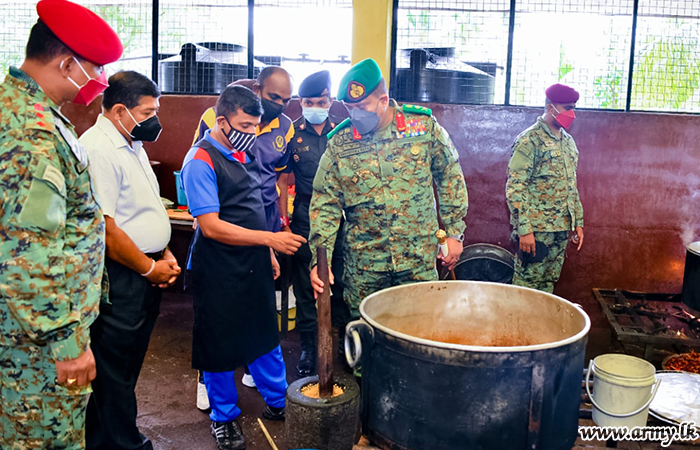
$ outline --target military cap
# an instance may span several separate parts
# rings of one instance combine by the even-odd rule
[[[349,103],[356,103],[361,101],[371,94],[380,82],[382,78],[381,70],[377,64],[373,59],[365,59],[351,67],[341,80],[337,99]]]
[[[298,93],[301,98],[307,98],[320,97],[326,95],[330,96],[331,82],[330,71],[324,70],[312,74],[305,78],[300,85]]]
[[[546,89],[546,97],[553,103],[561,104],[570,103],[576,103],[579,99],[579,93],[574,89],[568,86],[561,84],[555,84]]]
[[[123,50],[122,44],[117,34],[103,19],[89,9],[66,0],[40,0],[36,6],[39,19],[55,34],[57,38],[71,50],[84,59],[98,65],[104,65],[116,61],[121,57]]]

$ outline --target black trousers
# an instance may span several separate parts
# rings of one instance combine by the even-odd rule
[[[137,405],[134,391],[145,356],[153,328],[160,311],[162,289],[151,285],[145,278],[128,268],[107,258],[106,262],[110,288],[109,299],[111,304],[101,303],[100,314],[91,327],[91,347],[96,361],[97,375],[92,384],[93,391],[88,402],[86,421],[86,447],[90,450],[153,450],[151,442],[140,433],[136,425]]]
[[[310,278],[310,271],[309,267],[312,257],[311,251],[308,244],[303,244],[292,257],[292,265],[291,274],[297,308],[296,329],[300,332],[315,332],[317,328],[317,310]],[[332,259],[330,263],[334,278],[334,283],[331,287],[331,311],[332,325],[343,329],[350,319],[349,309],[343,298],[342,274],[344,265],[342,247],[343,233],[339,232]],[[295,202],[291,228],[293,232],[308,238],[309,232],[309,204],[305,202]]]

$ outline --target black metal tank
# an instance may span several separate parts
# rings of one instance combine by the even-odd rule
[[[682,293],[682,302],[695,314],[700,313],[700,241],[689,244],[686,248],[686,257]]]
[[[390,450],[499,450],[570,449],[576,440],[585,348],[591,321],[584,311],[570,302],[550,294],[510,285],[469,281],[443,281],[412,284],[383,290],[365,298],[360,306],[361,319],[347,326],[346,352],[351,363],[362,362],[362,414],[363,430],[376,445]]]

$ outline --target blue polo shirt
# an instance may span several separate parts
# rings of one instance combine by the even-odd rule
[[[281,115],[264,128],[256,127],[257,140],[252,150],[260,166],[262,182],[262,198],[266,207],[276,203],[279,197],[276,189],[277,173],[284,171],[288,164],[289,156],[287,145],[292,139],[294,135],[294,128],[291,119],[284,114]],[[200,118],[199,125],[195,133],[193,144],[197,142],[201,136],[215,124],[216,116],[214,108],[208,108]]]
[[[217,180],[213,164],[209,155],[204,149],[197,147],[192,147],[185,156],[181,172],[181,176],[188,202],[189,211],[193,217],[220,211]],[[239,162],[234,156],[234,152],[215,140],[210,134],[210,130],[205,130],[204,139],[210,143],[229,160]],[[245,154],[247,163],[250,159]]]

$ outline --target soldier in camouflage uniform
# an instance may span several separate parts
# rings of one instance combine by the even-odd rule
[[[43,0],[37,6],[39,21],[32,29],[27,46],[26,58],[20,69],[12,67],[0,88],[0,103],[3,109],[0,121],[0,443],[1,449],[84,449],[84,419],[90,382],[95,376],[95,362],[90,348],[89,328],[98,313],[104,252],[104,220],[91,188],[86,154],[78,142],[72,125],[58,110],[66,101],[88,104],[105,88],[102,65],[118,60],[123,48],[116,34],[102,19],[83,7],[67,1]]]
[[[287,147],[291,157],[286,172],[293,172],[296,189],[291,227],[292,232],[308,238],[309,228],[309,209],[313,191],[313,182],[320,159],[325,150],[328,133],[340,122],[329,112],[332,103],[331,96],[331,80],[330,73],[324,70],[310,75],[303,80],[298,89],[302,111],[302,116],[294,122],[294,137]],[[311,252],[307,244],[303,244],[292,258],[291,271],[297,308],[296,327],[300,334],[301,353],[297,369],[300,376],[308,376],[316,372],[317,364],[317,312],[313,289],[311,285],[309,264],[311,260]],[[343,287],[340,281],[343,271],[342,232],[336,239],[331,265],[338,281],[331,288],[331,318],[333,326],[339,329],[339,351],[344,357],[344,332],[349,316],[348,308],[343,299]]]
[[[341,81],[338,98],[348,107],[350,117],[328,134],[329,141],[313,183],[313,195],[310,208],[310,246],[313,254],[311,279],[317,293],[323,292],[323,284],[316,274],[316,247],[323,246],[332,252],[341,216],[345,215],[345,266],[343,278],[345,299],[354,318],[359,317],[358,306],[364,297],[383,288],[419,281],[437,280],[436,261],[438,221],[433,186],[437,188],[440,218],[445,225],[449,252],[442,260],[443,265],[452,267],[461,255],[468,200],[465,182],[456,151],[447,133],[437,122],[429,109],[410,105],[399,106],[389,97],[379,68],[374,60],[368,59],[354,65]]]
[[[565,131],[575,119],[574,109],[580,95],[574,89],[557,83],[546,90],[547,99],[545,113],[536,123],[516,138],[508,168],[508,178],[506,188],[506,196],[511,215],[514,240],[518,241],[519,249],[516,257],[513,284],[529,287],[551,293],[560,275],[570,232],[572,241],[580,251],[583,241],[583,211],[577,187],[576,174],[578,159],[578,151],[572,136]]]

